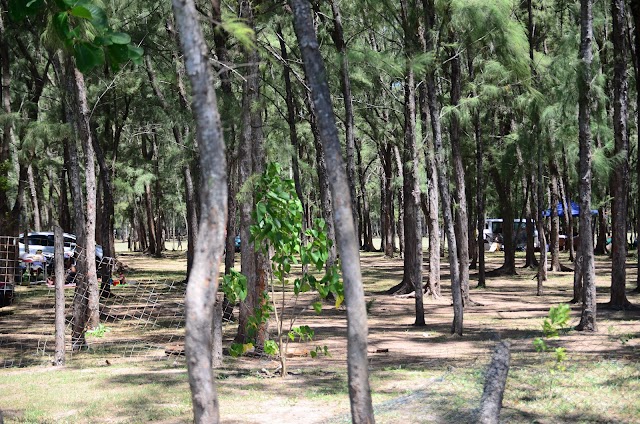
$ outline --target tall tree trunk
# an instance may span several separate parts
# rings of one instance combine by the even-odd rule
[[[540,249],[540,256],[537,277],[537,289],[536,294],[540,297],[543,293],[543,282],[547,280],[547,243],[543,221],[544,201],[544,190],[542,164],[542,147],[539,143],[537,155],[538,156],[537,171],[537,189],[536,202],[537,220],[538,238]]]
[[[614,156],[618,157],[620,162],[615,166],[613,176],[612,227],[613,231],[612,244],[612,260],[611,291],[609,306],[615,309],[621,309],[629,307],[630,303],[626,295],[627,216],[627,197],[629,186],[629,138],[627,125],[628,115],[628,92],[627,63],[628,59],[626,37],[626,13],[624,0],[612,0],[613,42],[614,69],[613,90],[614,94],[613,101],[614,109],[613,120],[615,145],[614,150]]]
[[[291,156],[292,170],[296,194],[303,207],[303,230],[300,235],[302,246],[306,245],[306,235],[304,234],[306,229],[307,214],[306,199],[303,193],[300,175],[299,162],[298,156],[300,144],[296,127],[296,107],[291,80],[291,70],[288,61],[288,53],[281,25],[279,24],[276,31],[279,40],[280,48],[280,53],[283,60],[283,77],[285,84],[285,100],[287,107],[287,121],[289,129],[290,140],[293,150]],[[308,264],[303,265],[303,272],[308,272]]]
[[[370,166],[364,167],[363,165],[362,152],[362,143],[360,139],[356,139],[356,148],[357,170],[360,192],[360,201],[362,212],[363,240],[363,244],[362,248],[364,251],[371,252],[375,250],[373,243],[373,233],[368,192],[366,187],[367,179],[367,171]]]
[[[640,134],[640,2],[632,1],[630,3],[634,24],[634,50],[633,48],[634,56],[635,85],[636,91],[636,126],[637,124],[636,132]],[[637,252],[640,252],[640,202],[637,202],[636,217],[636,228],[638,233],[636,239],[637,244],[636,245]],[[640,191],[640,148],[636,148],[637,158],[637,186]],[[640,254],[637,254],[638,260],[637,265],[636,292],[640,292]]]
[[[2,109],[4,113],[8,115],[12,113],[11,100],[11,59],[9,51],[10,42],[7,37],[5,22],[5,3],[0,4],[0,59],[1,83]],[[20,230],[19,223],[20,209],[16,210],[17,214],[13,214],[10,202],[10,194],[8,188],[4,186],[0,188],[0,227],[3,235],[8,235],[17,236]],[[14,142],[14,125],[12,119],[6,119],[3,125],[2,138],[0,146],[0,174],[7,175],[12,164],[11,151],[11,146]],[[15,206],[19,205],[20,201],[16,201]]]
[[[54,251],[55,273],[55,352],[53,364],[57,366],[63,366],[65,362],[65,304],[64,287],[65,281],[64,258],[64,240],[62,228],[56,223],[54,229]]]
[[[586,331],[597,331],[596,318],[597,311],[594,261],[593,248],[593,237],[591,223],[591,184],[592,180],[591,165],[591,144],[590,119],[591,97],[592,53],[591,47],[593,36],[593,27],[592,0],[581,0],[581,13],[580,18],[581,26],[580,63],[578,67],[579,124],[579,176],[580,218],[579,236],[580,240],[580,255],[582,260],[583,300],[580,324],[575,329]]]
[[[238,192],[237,171],[237,165],[234,163],[228,163],[229,170],[228,173],[228,218],[226,234],[225,249],[225,274],[229,274],[235,265],[235,240],[237,233],[237,205],[236,196]],[[224,307],[225,314],[227,314],[228,310],[226,303]]]
[[[567,224],[567,230],[566,230],[569,252],[570,261],[575,261],[574,232],[574,226],[572,210],[570,190],[568,172],[569,174],[569,168],[567,156],[564,145],[562,147],[563,166],[562,183],[564,188],[563,193],[564,199],[566,200],[565,213],[565,217]]]
[[[190,166],[188,164],[183,166],[183,171],[185,190],[186,213],[187,229],[187,279],[189,279],[191,271],[193,268],[193,262],[195,254],[195,247],[197,244],[198,222],[196,207],[194,183]]]
[[[463,299],[461,289],[460,274],[454,225],[449,188],[449,180],[442,138],[440,115],[434,72],[430,70],[425,77],[427,89],[427,102],[431,119],[438,184],[442,206],[446,237],[449,249],[449,255],[450,273],[454,315],[451,332],[459,335],[463,334]],[[432,31],[435,26],[435,10],[433,0],[423,0],[423,11],[426,31]],[[431,52],[433,48],[433,42],[429,36],[426,45],[426,53]]]
[[[550,197],[550,214],[551,228],[549,242],[551,257],[551,265],[550,270],[553,272],[559,272],[561,269],[559,254],[559,218],[557,206],[560,199],[558,187],[559,179],[559,173],[554,153],[552,151],[549,166],[549,187],[551,196]]]
[[[86,347],[85,337],[86,313],[87,306],[86,302],[87,296],[86,268],[86,262],[81,258],[77,263],[77,272],[76,285],[73,302],[72,337],[72,350],[76,351]],[[70,177],[72,190],[71,196],[74,212],[74,230],[77,237],[76,242],[79,247],[85,245],[84,224],[85,220],[84,203],[79,173],[78,158],[76,142],[75,137],[71,137],[68,141],[68,149],[71,167],[68,169]]]
[[[34,231],[39,232],[42,230],[40,215],[40,206],[36,189],[36,186],[34,178],[33,165],[29,164],[27,167],[28,180],[29,188],[29,195],[33,212],[33,227]]]
[[[384,187],[383,191],[384,195],[382,205],[382,212],[383,232],[382,236],[384,243],[384,252],[386,257],[393,258],[395,248],[394,225],[394,202],[393,179],[393,170],[392,147],[389,142],[381,142],[381,150],[380,154],[383,170],[383,183]]]
[[[429,238],[429,275],[427,283],[427,293],[434,298],[440,298],[440,225],[438,219],[439,204],[438,191],[438,178],[435,159],[433,136],[429,132],[429,108],[427,100],[427,89],[425,84],[420,84],[419,92],[421,120],[425,150],[426,168],[428,179],[427,204],[427,212],[425,215],[427,219]]]
[[[597,255],[605,255],[609,254],[607,247],[607,243],[608,225],[607,223],[608,219],[607,214],[608,216],[607,210],[604,206],[598,207],[597,226],[596,242],[595,253]]]
[[[398,237],[399,241],[399,249],[400,257],[404,257],[405,248],[404,227],[404,206],[405,202],[404,197],[404,192],[403,188],[399,188],[397,197],[398,199],[398,209],[397,232]],[[402,158],[398,146],[394,145],[393,149],[396,165],[397,173],[400,178],[404,181],[404,168],[402,162]]]
[[[73,66],[75,92],[78,118],[76,122],[78,129],[78,135],[81,140],[84,153],[85,173],[86,203],[84,252],[86,264],[87,299],[87,324],[91,330],[99,325],[99,291],[97,279],[95,238],[96,220],[96,178],[94,152],[89,120],[90,116],[84,77],[80,71]]]
[[[156,247],[157,247],[156,241],[156,237],[157,237],[153,211],[151,190],[149,184],[145,184],[144,198],[144,202],[146,214],[147,221],[148,235],[149,244],[148,245],[150,255],[157,255]]]
[[[189,278],[185,303],[187,320],[185,345],[194,413],[195,423],[217,423],[219,419],[218,402],[212,370],[212,326],[220,263],[223,252],[227,213],[227,170],[222,129],[218,112],[212,72],[209,66],[208,51],[198,19],[198,15],[193,0],[173,0],[174,13],[185,58],[185,66],[192,85],[193,107],[196,122],[202,186],[200,219],[193,266]]]
[[[249,338],[248,324],[250,318],[265,300],[263,294],[267,290],[268,270],[268,264],[265,255],[256,250],[254,243],[250,241],[250,229],[254,204],[252,193],[246,192],[241,200],[241,263],[242,273],[247,277],[247,298],[241,303],[238,332],[235,341],[244,343],[252,342],[257,351],[262,351],[266,335],[266,323],[261,324],[258,328],[256,334]],[[260,58],[256,47],[250,47],[246,52],[245,57],[248,64],[243,90],[242,111],[242,142],[240,146],[240,185],[245,185],[253,174],[262,174],[264,167],[263,139],[262,130],[262,109],[259,104],[260,90],[260,74],[259,70]],[[240,5],[240,16],[247,21],[248,26],[253,26],[253,19],[254,13],[251,2],[247,0],[243,0]]]
[[[474,132],[476,144],[476,175],[477,181],[476,202],[477,216],[478,270],[478,287],[486,287],[485,262],[484,237],[485,214],[485,198],[484,163],[484,144],[481,130],[480,113],[476,111],[473,118],[474,122]]]
[[[309,121],[314,142],[316,157],[316,168],[318,180],[318,185],[322,216],[325,221],[327,235],[328,239],[332,241],[327,261],[327,267],[334,265],[337,260],[337,254],[336,233],[334,221],[334,214],[332,204],[332,194],[330,190],[328,175],[328,171],[325,158],[325,152],[321,138],[317,114],[314,104],[311,98],[311,93],[307,92],[305,97],[305,101],[309,112]]]
[[[450,120],[450,139],[453,165],[455,185],[456,189],[455,194],[456,212],[455,217],[456,243],[458,252],[460,271],[460,282],[463,300],[468,305],[470,300],[469,287],[469,249],[468,218],[464,167],[462,158],[461,135],[461,125],[457,114],[452,113]],[[461,95],[461,68],[459,52],[453,49],[450,52],[451,58],[450,62],[451,70],[451,87],[450,94],[452,107],[457,107],[459,103]],[[452,34],[451,39],[456,39]]]
[[[418,173],[418,157],[416,137],[416,100],[414,72],[412,68],[411,59],[414,52],[414,27],[410,22],[408,5],[407,0],[400,0],[402,25],[404,30],[404,52],[406,62],[404,84],[404,141],[402,167],[403,165],[404,233],[405,248],[403,274],[403,282],[407,292],[415,291],[415,309],[416,317],[414,326],[425,326],[423,299],[422,268],[422,221],[420,215],[420,189]]]
[[[374,418],[368,377],[367,338],[368,330],[364,294],[361,277],[358,242],[353,215],[349,184],[342,156],[323,60],[321,56],[311,14],[310,5],[306,0],[289,0],[294,16],[294,25],[317,116],[320,133],[328,160],[332,165],[328,170],[335,213],[336,235],[341,258],[341,264],[347,309],[347,331],[348,343],[347,361],[352,420],[357,423],[374,423]]]
[[[355,149],[355,131],[353,105],[349,75],[349,65],[347,53],[347,47],[344,36],[340,11],[337,0],[330,0],[333,17],[333,31],[331,31],[331,35],[340,57],[340,80],[344,106],[345,110],[345,132],[346,158],[347,174],[352,204],[352,208],[354,223],[358,224],[356,182]]]

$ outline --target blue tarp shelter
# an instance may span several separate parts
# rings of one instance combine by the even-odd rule
[[[578,204],[572,201],[570,203],[571,211],[571,215],[574,216],[578,216],[579,214],[580,208]],[[558,216],[564,216],[564,209],[562,203],[558,203],[557,206]],[[543,216],[548,217],[551,215],[551,211],[552,210],[548,209],[544,211],[543,212]],[[591,214],[593,215],[597,215],[598,214],[598,210],[591,210]]]

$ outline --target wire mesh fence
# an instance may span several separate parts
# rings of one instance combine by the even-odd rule
[[[77,355],[100,355],[125,358],[139,361],[152,360],[184,361],[185,296],[186,286],[185,281],[128,280],[122,273],[121,264],[114,258],[104,257],[96,260],[100,291],[99,311],[101,324],[95,329],[85,328],[85,344],[80,351],[72,352],[71,335],[73,326],[74,308],[87,303],[89,294],[80,267],[76,268],[84,256],[84,250],[77,247],[72,257],[65,260],[65,313],[66,329],[65,334],[67,358],[71,359]],[[46,364],[52,361],[55,350],[55,278],[52,264],[44,268],[42,277],[36,280],[24,276],[32,271],[21,265],[16,257],[17,243],[15,238],[1,237],[0,242],[0,272],[4,277],[6,290],[11,292],[11,307],[0,308],[0,368],[19,367]]]

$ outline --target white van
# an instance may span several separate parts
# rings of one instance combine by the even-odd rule
[[[484,242],[485,246],[485,250],[489,250],[490,244],[496,241],[498,234],[503,235],[503,219],[497,218],[487,218],[485,222],[483,233]],[[526,219],[514,219],[513,224],[513,232],[516,243],[516,248],[522,250],[526,249]],[[534,248],[539,248],[538,234],[537,230],[534,227]]]

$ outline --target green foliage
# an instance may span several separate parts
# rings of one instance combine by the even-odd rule
[[[265,354],[272,355],[277,355],[279,352],[278,344],[273,340],[266,340],[264,343],[264,350]]]
[[[5,195],[6,191],[9,190],[10,185],[9,182],[9,171],[11,168],[11,164],[9,160],[0,163],[0,195]]]
[[[231,269],[229,274],[224,274],[220,288],[220,289],[225,295],[230,303],[234,304],[238,301],[244,301],[247,295],[247,277],[234,269]]]
[[[234,343],[230,346],[229,350],[229,354],[233,357],[237,357],[241,356],[252,349],[255,346],[251,343],[247,343],[245,344],[239,343]]]
[[[103,324],[101,322],[95,329],[86,331],[85,335],[93,337],[100,338],[101,338],[105,336],[107,332],[110,332],[111,330]]]
[[[325,267],[332,241],[326,236],[324,220],[320,219],[315,220],[312,227],[303,232],[303,208],[296,194],[294,182],[290,179],[282,178],[280,164],[270,163],[255,185],[256,204],[253,216],[254,224],[250,227],[251,241],[266,255],[271,254],[270,258],[273,265],[273,275],[284,291],[285,282],[292,270],[292,265],[297,264],[309,266],[319,273]],[[337,267],[334,265],[327,268],[323,276],[319,279],[310,272],[305,272],[293,281],[294,295],[314,290],[323,298],[334,295],[336,307],[340,306],[344,299],[344,290]],[[265,300],[249,320],[249,326],[257,330],[261,324],[265,322],[273,308]],[[304,325],[297,327],[291,327],[287,334],[291,341],[311,341],[315,332],[309,327]],[[286,346],[279,337],[278,348],[283,361],[286,354]],[[277,315],[279,335],[282,335],[283,310]],[[322,305],[317,301],[313,306],[316,313],[321,313]],[[301,243],[301,234],[305,239],[305,243]]]
[[[302,325],[304,326],[294,327],[288,332],[288,336],[291,341],[295,341],[297,339],[302,342],[309,341],[313,340],[315,334],[313,330],[307,325]]]
[[[568,305],[564,304],[561,304],[551,308],[547,319],[546,317],[542,325],[544,338],[538,338],[534,339],[533,344],[536,352],[541,353],[547,352],[551,349],[546,340],[559,337],[559,332],[567,323],[570,317],[570,309]],[[567,357],[566,349],[562,347],[558,347],[553,350],[556,362],[555,367],[558,371],[563,371],[567,368],[563,364]]]
[[[565,304],[560,304],[560,305],[550,308],[549,315],[543,322],[543,333],[546,338],[557,338],[559,335],[559,330],[563,328],[569,320],[570,316],[570,309],[569,305]]]
[[[548,347],[544,339],[540,338],[536,338],[533,342],[534,347],[537,352],[541,353],[542,352],[546,352],[548,348]]]
[[[112,70],[117,71],[124,63],[131,61],[136,64],[142,64],[143,49],[131,44],[131,37],[125,33],[112,30],[105,10],[90,0],[33,0],[29,1],[19,0],[9,0],[10,17],[15,21],[19,21],[35,15],[44,14],[51,17],[51,25],[54,33],[65,48],[72,52],[76,60],[76,65],[81,72],[85,73],[103,65],[107,59]]]
[[[250,227],[251,238],[262,250],[265,254],[269,254],[269,246],[273,247],[273,254],[270,259],[275,266],[274,275],[281,283],[290,274],[292,264],[310,265],[320,272],[326,264],[332,243],[326,235],[324,219],[319,218],[313,221],[313,226],[304,232],[307,243],[301,244],[300,236],[303,232],[302,222],[303,216],[302,205],[297,197],[293,180],[280,177],[281,167],[276,163],[270,163],[258,182],[256,188],[256,206],[253,216],[255,224]],[[340,306],[344,298],[344,292],[337,267],[333,266],[328,268],[322,279],[317,279],[312,273],[305,273],[294,281],[294,295],[314,290],[324,299],[331,293],[336,297],[336,307]]]
[[[225,31],[232,37],[238,40],[245,48],[250,49],[255,46],[255,35],[253,29],[246,24],[245,20],[240,18],[224,9],[223,8],[221,28]]]

